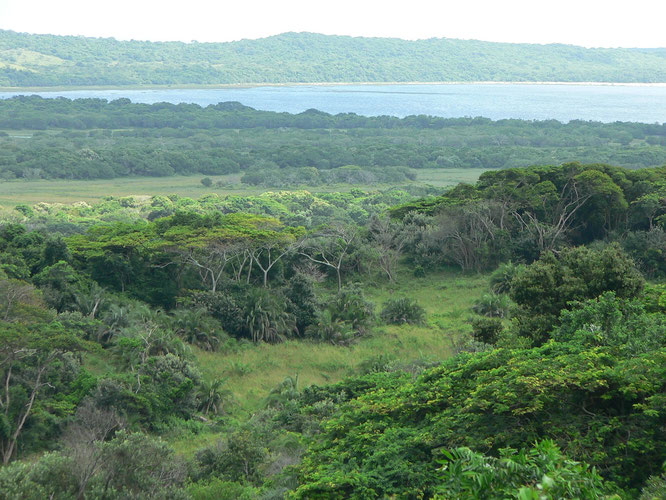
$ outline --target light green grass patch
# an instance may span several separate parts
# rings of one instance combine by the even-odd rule
[[[264,344],[244,347],[237,352],[217,353],[194,349],[203,376],[207,379],[222,378],[226,380],[226,386],[233,394],[236,411],[251,412],[261,407],[269,392],[288,376],[298,376],[300,389],[315,384],[319,385],[335,383],[355,373],[362,362],[382,354],[403,364],[418,360],[433,361],[443,360],[451,355],[452,341],[462,333],[470,330],[467,320],[472,304],[487,290],[488,278],[483,275],[465,275],[463,279],[458,271],[447,271],[420,278],[410,277],[408,269],[402,269],[398,283],[379,282],[365,287],[367,298],[376,304],[378,314],[384,302],[390,298],[407,297],[415,299],[428,313],[427,324],[420,326],[377,325],[371,333],[349,347],[299,340],[290,340],[276,345]]]
[[[257,187],[240,184],[241,173],[210,177],[214,183],[220,182],[224,186],[205,188],[201,183],[202,175],[158,177],[128,177],[112,179],[84,180],[0,180],[0,207],[10,209],[19,204],[33,205],[40,202],[69,204],[80,201],[95,203],[107,196],[116,196],[120,197],[133,196],[139,199],[147,199],[153,196],[176,194],[180,196],[196,198],[212,193],[222,195],[258,195],[265,192],[279,190],[291,191],[303,189],[313,192],[346,192],[354,188],[370,191],[389,188],[393,186],[380,184],[364,185],[336,184],[320,186],[301,186],[289,189]],[[429,184],[440,187],[454,186],[460,182],[474,183],[485,169],[422,169],[413,171],[417,174],[417,180],[410,184],[417,185]]]

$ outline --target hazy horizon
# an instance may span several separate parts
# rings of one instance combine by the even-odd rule
[[[163,43],[206,44],[229,43],[237,42],[247,40],[259,40],[289,34],[311,34],[327,36],[335,36],[352,38],[383,39],[393,39],[405,41],[441,40],[443,39],[454,40],[477,41],[492,43],[509,44],[554,45],[567,45],[593,49],[598,48],[644,49],[662,49],[666,48],[666,44],[663,46],[653,46],[647,47],[629,46],[605,47],[585,46],[573,43],[559,42],[514,42],[500,41],[478,38],[469,38],[438,36],[434,36],[423,38],[406,38],[395,36],[348,35],[346,34],[330,34],[305,30],[301,31],[285,31],[268,35],[253,37],[248,37],[231,40],[210,41],[188,40],[190,41],[172,39],[168,40],[156,40],[132,38],[129,39],[112,36],[93,36],[77,34],[63,34],[43,32],[37,32],[19,31],[8,28],[0,27],[0,30],[11,31],[18,33],[39,36],[57,36],[83,38],[112,39],[121,42],[127,42],[131,41],[140,42]]]
[[[82,0],[65,0],[58,2],[38,0],[28,3],[16,0],[0,0],[0,29],[26,33],[160,42],[169,41],[212,43],[264,38],[288,32],[305,32],[343,36],[413,40],[444,38],[506,43],[561,44],[594,48],[666,48],[666,34],[661,26],[662,14],[666,9],[653,0],[635,0],[631,9],[597,0],[582,2],[574,0],[535,4],[527,0],[449,2],[443,3],[421,0],[414,0],[408,4],[394,2],[340,0],[333,9],[330,5],[315,5],[304,0],[288,0],[278,3],[265,0],[250,0],[242,4],[222,4],[208,0],[191,0],[184,9],[180,4],[150,0],[139,2],[119,0],[107,6]]]

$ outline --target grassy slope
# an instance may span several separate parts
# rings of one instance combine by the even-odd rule
[[[275,345],[263,344],[257,346],[251,345],[232,353],[213,353],[196,350],[196,354],[203,376],[210,379],[220,377],[227,379],[227,386],[233,393],[239,411],[251,411],[257,409],[271,390],[286,377],[298,375],[300,388],[315,384],[334,383],[356,372],[360,363],[381,354],[405,363],[417,360],[438,361],[450,355],[452,343],[458,335],[470,328],[466,321],[472,305],[487,289],[487,277],[480,275],[463,275],[453,270],[430,275],[424,278],[415,278],[404,269],[397,283],[367,283],[364,288],[369,299],[375,303],[379,312],[383,303],[390,298],[407,297],[416,299],[428,312],[427,324],[423,326],[377,326],[372,334],[361,339],[349,348],[298,340],[290,341]]]
[[[0,208],[9,209],[20,203],[33,204],[38,202],[55,203],[71,203],[79,201],[98,202],[105,196],[129,196],[148,197],[156,195],[176,194],[196,198],[212,192],[222,195],[257,195],[263,192],[281,190],[250,186],[238,183],[242,174],[233,174],[225,176],[210,176],[214,182],[220,181],[229,183],[229,187],[219,188],[204,188],[200,182],[204,175],[160,177],[131,177],[106,180],[30,180],[0,181]],[[485,169],[417,169],[417,182],[443,187],[452,186],[461,182],[474,183]],[[326,185],[322,186],[303,186],[313,192],[347,191],[352,188],[371,190],[389,187],[380,185]]]
[[[243,420],[262,407],[269,392],[288,376],[298,376],[299,389],[309,386],[334,383],[358,372],[358,367],[362,362],[382,355],[401,363],[416,361],[436,362],[451,356],[453,344],[462,332],[471,330],[467,322],[472,304],[488,289],[488,277],[483,275],[465,275],[453,270],[444,271],[415,279],[407,269],[402,269],[398,283],[392,284],[384,281],[366,284],[367,297],[376,303],[378,313],[386,299],[406,296],[416,299],[426,310],[428,315],[427,324],[423,326],[377,326],[372,334],[360,339],[357,343],[349,347],[343,347],[297,340],[275,345],[263,344],[257,346],[249,345],[234,353],[214,353],[194,350],[203,377],[210,379],[221,377],[226,380],[226,387],[233,393],[233,401],[228,410],[233,418]],[[216,441],[225,432],[205,432],[197,434],[177,430],[162,436],[179,454],[190,455]],[[97,359],[91,368],[104,372],[105,362]]]
[[[237,352],[214,353],[193,349],[202,376],[207,379],[223,378],[232,395],[227,411],[232,420],[244,420],[263,406],[268,393],[288,376],[298,376],[299,389],[315,384],[320,385],[334,383],[357,373],[361,363],[381,355],[397,362],[406,364],[413,361],[438,362],[450,356],[455,342],[462,333],[472,331],[467,321],[471,314],[471,306],[488,288],[488,275],[464,274],[452,269],[431,274],[423,278],[414,278],[406,267],[400,270],[398,283],[367,281],[364,286],[368,298],[374,302],[378,313],[383,303],[390,298],[409,297],[418,301],[427,311],[427,323],[422,326],[389,326],[378,324],[372,333],[360,339],[349,348],[300,340],[293,340],[278,344],[242,345]],[[193,434],[184,430],[176,429],[161,436],[180,453],[191,456],[196,450],[215,442],[223,433],[218,431]],[[106,358],[98,356],[88,356],[86,366],[93,374],[102,375],[114,369]],[[322,290],[327,294],[333,290]]]

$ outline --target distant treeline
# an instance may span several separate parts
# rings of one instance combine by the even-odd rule
[[[592,49],[568,45],[513,44],[451,39],[435,39],[411,41],[386,38],[358,38],[307,33],[287,33],[262,39],[222,43],[151,42],[48,35],[36,35],[0,30],[0,86],[160,85],[165,84],[209,84],[313,82],[506,81],[541,81],[666,82],[666,49]]]
[[[220,175],[245,171],[247,183],[278,186],[300,184],[317,184],[369,178],[364,172],[373,172],[372,181],[410,177],[394,167],[423,168],[500,168],[559,163],[576,160],[588,163],[602,162],[632,168],[666,165],[666,125],[619,122],[608,124],[575,120],[565,124],[557,121],[493,120],[485,118],[441,118],[421,115],[399,118],[386,116],[366,117],[350,113],[334,115],[315,110],[295,114],[260,111],[232,102],[202,107],[195,104],[135,104],[124,98],[109,102],[103,99],[46,99],[36,96],[0,100],[0,178],[111,178],[125,176],[166,176],[178,174]],[[359,167],[328,173],[322,171],[348,166]]]

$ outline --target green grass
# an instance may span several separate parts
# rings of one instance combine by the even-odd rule
[[[471,330],[466,321],[474,301],[488,290],[487,275],[463,275],[454,271],[441,272],[422,278],[414,278],[405,271],[399,282],[391,284],[384,281],[364,285],[367,297],[376,303],[378,313],[387,299],[406,296],[416,299],[428,314],[427,324],[422,326],[394,326],[378,325],[373,332],[349,347],[344,347],[293,339],[277,345],[263,344],[245,346],[233,353],[215,353],[197,350],[195,352],[203,377],[210,379],[220,377],[225,379],[227,387],[233,393],[235,402],[233,412],[251,412],[261,407],[268,393],[287,377],[298,375],[300,389],[310,385],[335,383],[356,372],[362,362],[382,354],[403,363],[419,360],[438,361],[451,356],[452,341],[462,332]]]
[[[159,177],[131,177],[103,180],[24,180],[0,181],[0,206],[8,210],[19,204],[35,204],[40,202],[69,204],[80,201],[91,202],[99,202],[104,196],[134,196],[140,198],[148,198],[152,196],[173,194],[196,198],[212,192],[222,195],[257,195],[267,191],[284,190],[280,188],[274,189],[248,186],[240,183],[241,173],[222,176],[210,176],[214,182],[220,181],[226,183],[226,187],[218,187],[205,188],[200,182],[204,175]],[[474,183],[485,169],[423,169],[415,171],[418,177],[415,185],[429,184],[440,187],[452,186],[462,182]],[[390,185],[341,185],[305,186],[301,188],[314,192],[348,191],[353,188],[372,190],[390,187]]]

